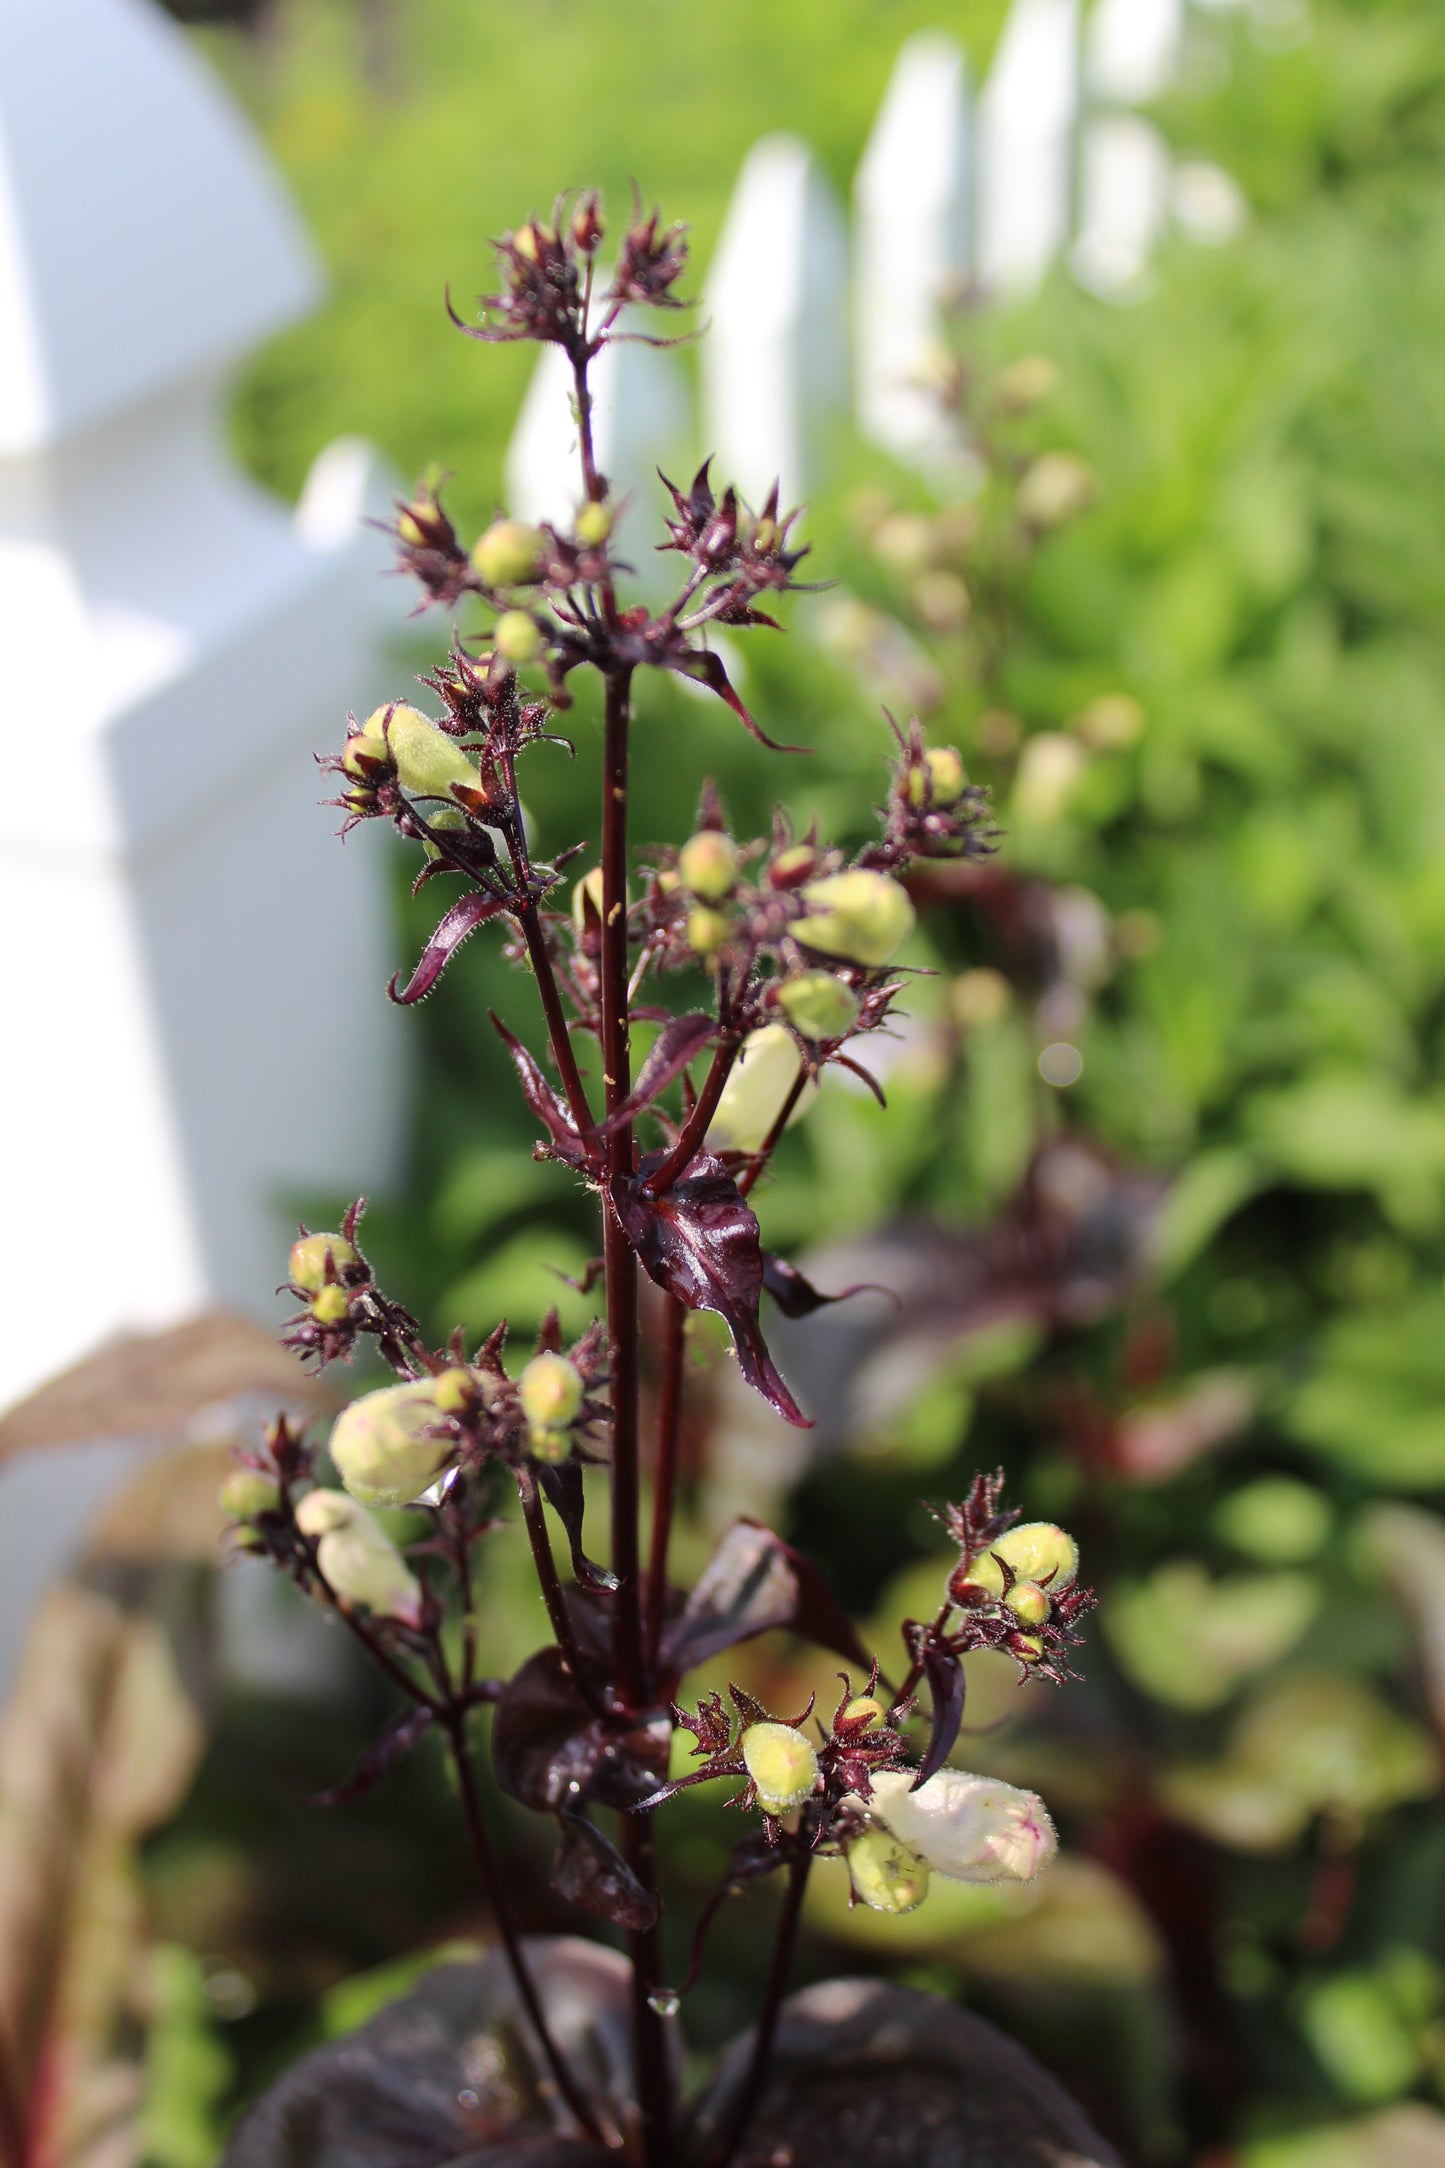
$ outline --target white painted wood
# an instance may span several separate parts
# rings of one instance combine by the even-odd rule
[[[1023,293],[1036,285],[1065,248],[1072,229],[1080,85],[1079,0],[1015,0],[979,101],[978,192],[978,267],[984,286],[1000,294]]]
[[[223,441],[228,372],[251,345],[319,292],[311,251],[261,151],[173,25],[145,0],[0,0],[0,713],[10,785],[0,803],[0,910],[7,983],[6,1059],[0,1069],[1,1406],[118,1331],[160,1325],[221,1299],[268,1312],[298,1196],[385,1182],[396,1150],[400,1041],[383,992],[393,959],[378,838],[339,843],[312,755],[342,742],[348,705],[364,710],[379,696],[377,638],[409,599],[379,576],[387,550],[360,522],[388,493],[365,446],[336,445],[320,459],[295,517],[236,470]]]
[[[910,38],[900,55],[856,178],[854,319],[857,410],[862,429],[873,441],[904,455],[929,452],[938,444],[938,405],[927,389],[928,372],[941,334],[941,306],[963,281],[971,267],[973,154],[968,69],[962,49],[954,39],[932,31]]]
[[[842,211],[808,148],[796,138],[779,135],[760,140],[745,160],[703,289],[707,334],[702,347],[703,435],[718,483],[735,482],[746,499],[756,506],[779,479],[785,509],[804,497],[817,457],[844,409],[848,386],[846,301],[847,243]]]
[[[1087,28],[1085,74],[1089,97],[1100,104],[1141,105],[1161,95],[1175,79],[1186,30],[1186,0],[1096,0]]]
[[[1171,168],[1167,146],[1154,125],[1135,115],[1109,114],[1090,121],[1085,127],[1081,153],[1079,230],[1070,252],[1070,265],[1079,282],[1101,295],[1121,299],[1140,292],[1148,261],[1170,215]]]

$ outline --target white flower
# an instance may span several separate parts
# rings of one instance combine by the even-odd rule
[[[909,1790],[913,1780],[908,1771],[880,1772],[872,1777],[867,1811],[944,1878],[977,1883],[1032,1880],[1055,1855],[1058,1840],[1050,1817],[1039,1796],[994,1779],[945,1768],[934,1775],[916,1792]]]

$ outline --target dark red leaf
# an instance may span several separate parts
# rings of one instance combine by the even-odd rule
[[[633,1118],[659,1096],[715,1036],[717,1028],[715,1020],[702,1012],[691,1012],[668,1020],[644,1061],[633,1090],[602,1126],[601,1133],[606,1135]]]
[[[833,1295],[820,1293],[797,1267],[769,1252],[763,1251],[763,1282],[765,1291],[788,1319],[803,1319],[823,1307],[847,1300],[861,1292],[892,1293],[877,1283],[858,1282]]]
[[[653,1794],[666,1776],[669,1728],[666,1718],[647,1725],[631,1720],[610,1721],[593,1713],[555,1646],[533,1656],[507,1685],[499,1699],[492,1734],[492,1753],[497,1782],[527,1807],[553,1812],[590,1801],[625,1810]]]
[[[573,1573],[584,1586],[597,1592],[610,1592],[618,1586],[617,1577],[586,1558],[581,1547],[585,1500],[582,1466],[574,1460],[560,1463],[537,1462],[535,1471],[539,1485],[562,1525],[567,1537]]]
[[[506,901],[476,889],[460,898],[447,910],[430,939],[411,978],[403,989],[398,991],[399,972],[393,976],[388,989],[391,999],[399,1005],[409,1005],[420,1000],[434,987],[447,963],[470,933],[478,926],[508,909]]]
[[[582,1156],[579,1138],[561,1102],[534,1058],[492,1011],[492,1022],[513,1060],[528,1107],[546,1127],[556,1156],[571,1164],[578,1164]]]
[[[722,660],[715,652],[707,651],[694,651],[688,656],[682,673],[701,683],[718,695],[759,743],[773,751],[792,754],[808,754],[811,748],[779,743],[766,735],[753,718],[732,685]]]
[[[683,1610],[666,1631],[662,1654],[668,1670],[679,1677],[722,1651],[772,1629],[785,1628],[865,1669],[870,1661],[849,1618],[818,1568],[764,1525],[744,1517],[724,1532]]]
[[[646,1181],[665,1164],[666,1152],[644,1156],[636,1176],[615,1176],[611,1188],[613,1206],[648,1275],[689,1309],[710,1309],[722,1316],[732,1333],[742,1375],[791,1425],[811,1428],[774,1365],[763,1338],[758,1313],[765,1278],[758,1223],[732,1176],[716,1157],[699,1152],[680,1179],[655,1199],[646,1193]]]
[[[338,1806],[364,1795],[394,1763],[400,1759],[421,1739],[432,1723],[433,1713],[429,1706],[402,1709],[383,1729],[363,1755],[352,1774],[338,1786],[314,1796],[312,1804],[328,1808]]]
[[[644,1931],[656,1925],[661,1907],[655,1894],[647,1891],[612,1842],[583,1815],[564,1812],[559,1815],[560,1836],[550,1881],[558,1894],[624,1929]]]
[[[930,1643],[923,1652],[924,1670],[932,1701],[932,1725],[929,1741],[911,1789],[915,1791],[943,1767],[959,1733],[964,1711],[966,1681],[963,1665],[959,1658],[946,1648]]]

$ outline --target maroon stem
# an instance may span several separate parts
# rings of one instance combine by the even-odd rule
[[[660,1936],[657,1927],[627,1931],[635,2088],[639,2117],[644,2168],[674,2168],[672,2141],[672,2085],[664,2022],[651,1999],[661,1986]],[[656,1884],[652,1814],[624,1815],[620,1824],[624,1857],[645,1892],[655,1896]]]
[[[527,1530],[543,1598],[556,1641],[566,1666],[583,1698],[596,1715],[603,1714],[584,1671],[553,1555],[542,1502],[530,1471],[522,1470],[518,1472],[518,1484]]]
[[[650,1670],[655,1672],[666,1615],[669,1546],[677,1486],[679,1437],[684,1375],[686,1308],[676,1297],[667,1298],[659,1394],[654,1481],[653,1519],[645,1607],[646,1643]]]
[[[683,1172],[701,1147],[736,1059],[738,1050],[736,1041],[727,1040],[717,1046],[702,1090],[666,1159],[645,1184],[646,1193],[653,1197],[663,1194]]]
[[[752,2053],[734,2114],[721,2145],[710,2158],[706,2168],[729,2168],[759,2105],[772,2054],[779,2014],[792,1963],[811,1860],[810,1853],[801,1850],[790,1865],[788,1884],[781,1911],[765,1995],[754,2037]]]
[[[475,1777],[465,1740],[465,1711],[455,1710],[444,1721],[474,1861],[518,1991],[557,2089],[582,2130],[596,2143],[603,2143],[603,2134],[594,2111],[572,2075],[553,2038],[510,1911],[483,1818]]]

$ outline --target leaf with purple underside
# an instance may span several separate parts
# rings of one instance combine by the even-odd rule
[[[924,1649],[924,1672],[932,1700],[932,1725],[929,1741],[911,1789],[916,1791],[944,1766],[960,1731],[964,1710],[966,1681],[962,1661],[948,1649],[931,1644]]]
[[[721,658],[712,650],[697,650],[690,655],[680,673],[702,684],[719,696],[760,744],[772,751],[791,754],[808,754],[812,749],[795,745],[783,744],[768,737],[756,722],[733,687]]]
[[[443,916],[427,944],[416,968],[406,986],[398,992],[400,973],[394,974],[388,989],[390,998],[399,1005],[410,1005],[420,1000],[433,989],[450,959],[472,931],[508,908],[507,901],[477,889],[458,899]]]
[[[759,1307],[764,1285],[764,1268],[758,1223],[732,1176],[715,1156],[699,1152],[673,1185],[656,1198],[647,1195],[646,1182],[664,1165],[667,1155],[661,1151],[644,1157],[636,1175],[614,1177],[610,1190],[614,1208],[650,1279],[691,1309],[711,1309],[722,1317],[732,1333],[743,1377],[790,1423],[798,1427],[810,1427],[774,1364],[760,1330]]]
[[[610,1592],[618,1586],[617,1577],[586,1558],[581,1547],[585,1502],[582,1466],[576,1460],[557,1463],[537,1462],[535,1472],[540,1488],[561,1523],[567,1538],[573,1572],[580,1583],[593,1591]]]
[[[555,1155],[569,1164],[577,1164],[582,1156],[579,1137],[560,1100],[533,1057],[493,1012],[489,1012],[494,1027],[506,1046],[516,1068],[527,1105],[547,1129]]]
[[[533,1656],[507,1684],[498,1700],[492,1735],[492,1755],[498,1784],[522,1804],[548,1813],[590,1801],[625,1810],[654,1793],[666,1775],[668,1746],[667,1723],[648,1725],[626,1717],[612,1720],[594,1714],[555,1646]]]
[[[874,1282],[855,1283],[835,1294],[825,1294],[818,1290],[797,1267],[769,1252],[763,1251],[763,1278],[764,1290],[787,1318],[794,1320],[806,1318],[821,1308],[845,1301],[860,1293],[869,1292],[891,1295],[891,1291]]]
[[[818,1567],[760,1522],[745,1518],[734,1522],[721,1537],[681,1613],[670,1623],[661,1650],[666,1669],[679,1677],[721,1652],[771,1629],[787,1629],[865,1669],[870,1661],[849,1618]]]
[[[604,1919],[627,1930],[644,1931],[656,1925],[660,1909],[657,1895],[647,1891],[612,1842],[583,1815],[565,1812],[559,1814],[559,1842],[551,1874],[552,1887],[560,1895]]]
[[[669,1019],[645,1059],[632,1091],[601,1127],[601,1134],[608,1135],[649,1106],[717,1034],[716,1020],[702,1012],[691,1012]]]

